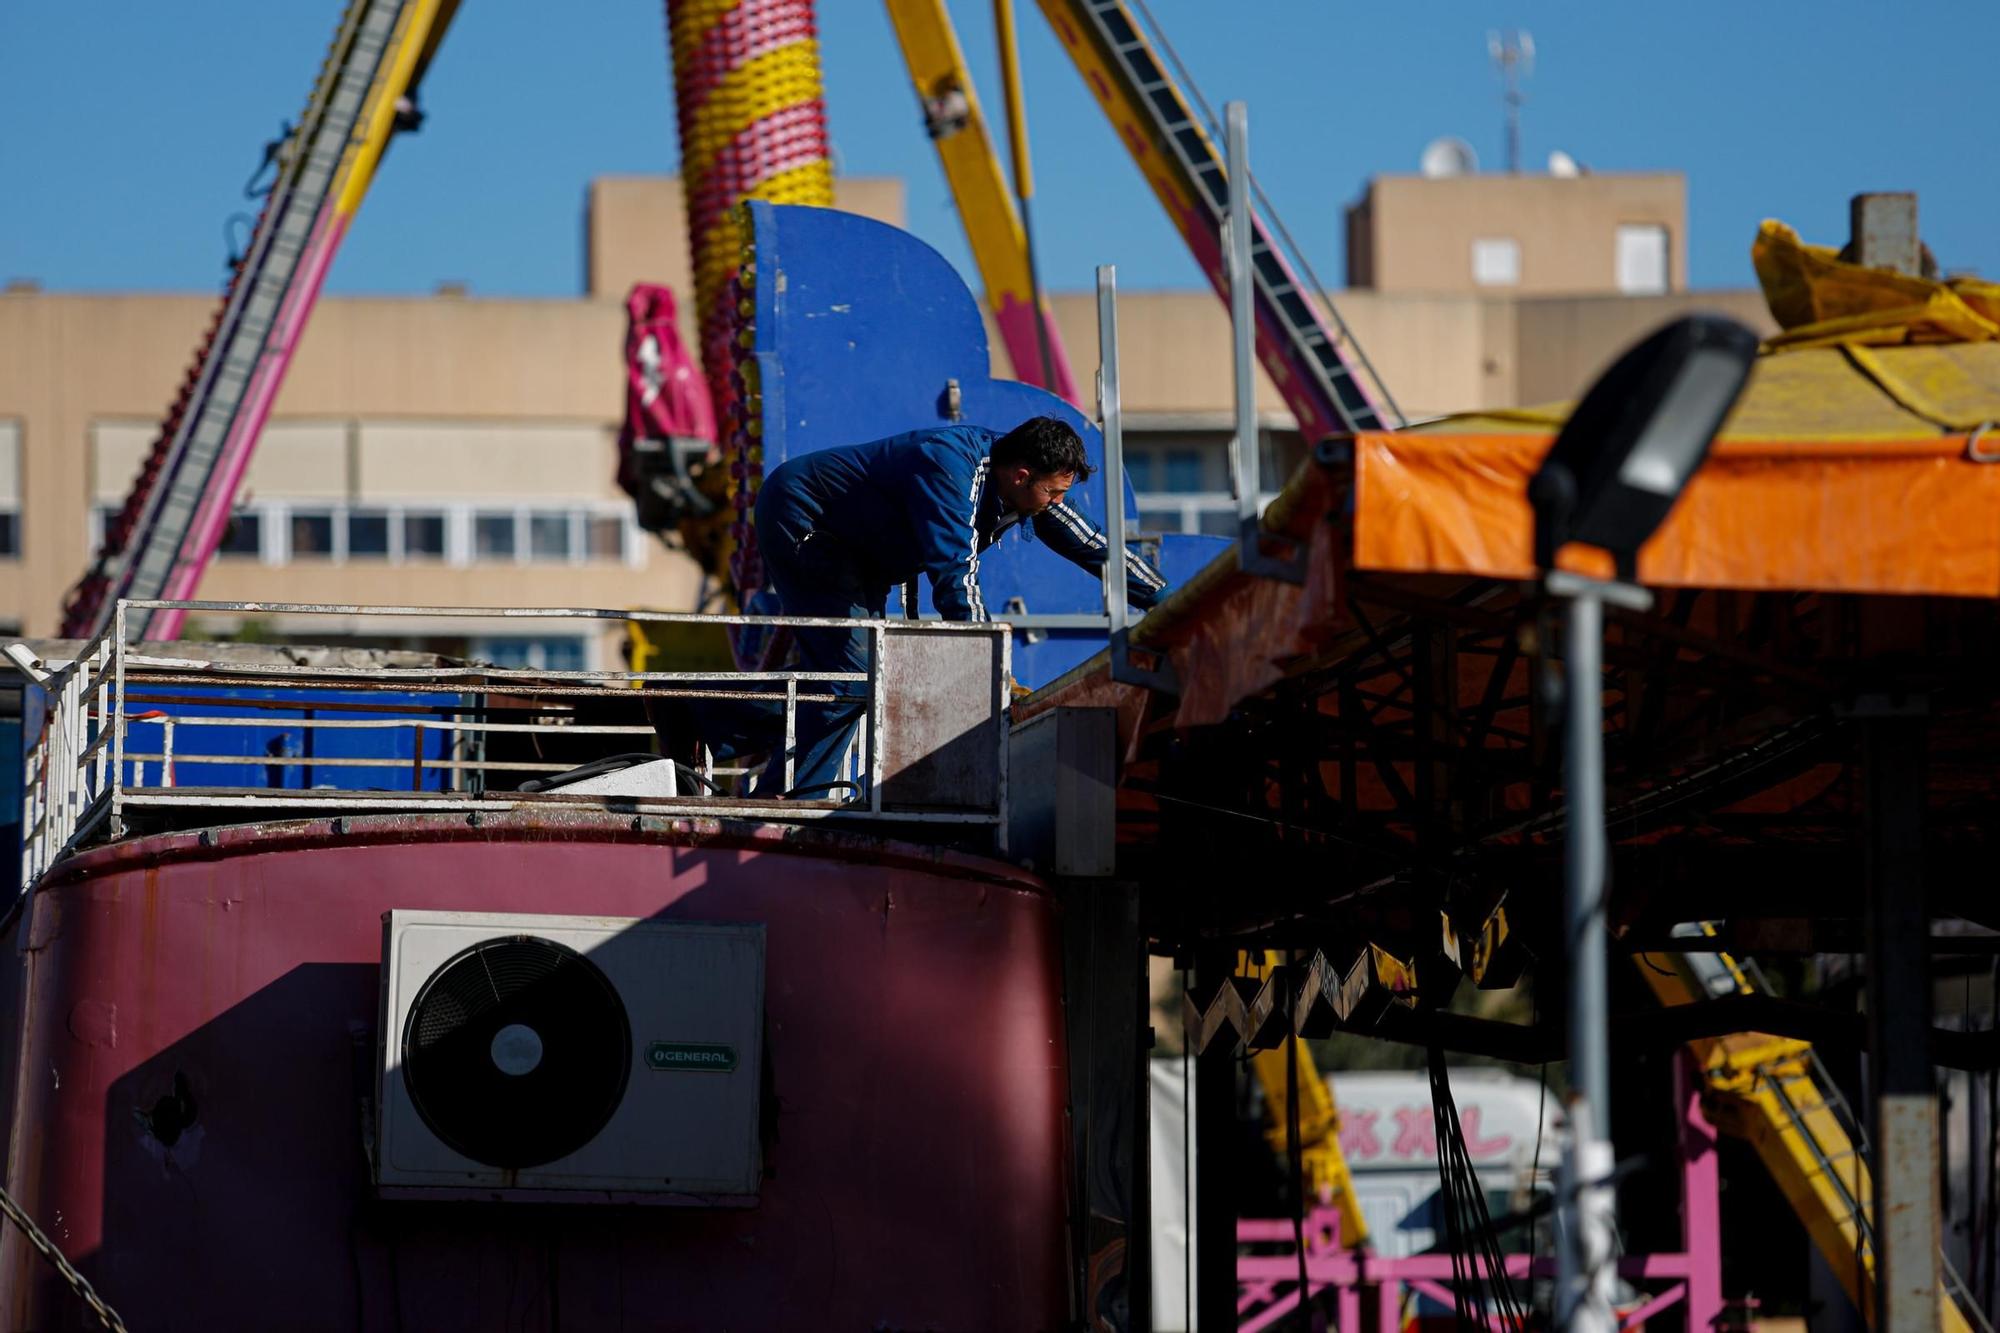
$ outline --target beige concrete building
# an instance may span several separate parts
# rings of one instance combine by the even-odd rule
[[[475,292],[410,298],[328,298],[319,303],[249,473],[232,536],[200,590],[209,599],[417,605],[693,606],[700,578],[690,561],[638,530],[612,477],[622,398],[623,297],[633,280],[654,280],[691,293],[678,183],[665,178],[599,180],[588,198],[586,293],[573,300],[488,299]],[[12,290],[0,294],[0,622],[33,636],[54,632],[63,595],[89,564],[106,513],[119,504],[214,310],[213,296],[101,296]],[[1558,295],[1468,286],[1413,291],[1404,284],[1339,294],[1340,309],[1407,411],[1425,414],[1570,396],[1620,347],[1661,319],[1699,304],[1768,328],[1761,301],[1751,292]],[[1224,307],[1206,292],[1130,292],[1121,297],[1122,364],[1131,468],[1146,525],[1156,530],[1221,529],[1228,508],[1229,332]],[[469,633],[437,625],[422,641],[511,663],[554,667],[615,664],[605,636],[515,633],[484,621]],[[1080,382],[1089,383],[1097,348],[1093,297],[1058,293],[1056,315]],[[841,205],[895,223],[903,218],[901,182],[851,179],[840,184]],[[1295,454],[1291,420],[1267,383],[1261,397],[1270,455]],[[359,627],[316,624],[318,638]],[[1275,464],[1262,481],[1267,492],[1282,482]],[[691,345],[691,300],[682,302]]]
[[[1602,294],[1658,295],[1682,291],[1686,285],[1686,180],[1678,173],[1647,174],[1388,176],[1372,179],[1361,200],[1347,209],[1347,285],[1395,294],[1511,293],[1530,296]]]

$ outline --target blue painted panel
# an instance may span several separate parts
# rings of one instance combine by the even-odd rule
[[[1044,389],[991,377],[991,357],[977,301],[944,257],[908,233],[879,222],[838,211],[752,202],[750,209],[756,249],[755,347],[763,399],[763,465],[766,472],[790,458],[818,449],[862,442],[930,425],[953,424],[947,413],[947,384],[958,381],[963,421],[1004,432],[1034,415],[1058,415],[1079,431],[1097,474],[1071,492],[1070,503],[1101,525],[1105,511],[1101,434],[1075,407]],[[980,580],[985,602],[998,613],[1016,598],[1033,613],[1094,612],[1101,608],[1100,584],[1017,529],[980,558]],[[1057,630],[1036,644],[1016,643],[1015,670],[1023,684],[1043,684],[1101,649],[1104,636],[1093,632]],[[1136,499],[1126,482],[1126,513],[1136,515]],[[926,586],[921,609],[932,611]]]
[[[431,692],[358,695],[337,689],[266,689],[175,685],[170,691],[180,698],[214,698],[215,704],[132,702],[130,715],[156,710],[176,718],[255,717],[257,722],[231,726],[175,725],[176,787],[229,787],[265,789],[410,790],[442,791],[451,788],[449,771],[426,764],[420,789],[414,783],[418,733],[410,727],[307,729],[299,724],[309,716],[347,720],[447,720],[465,701],[459,694]],[[154,721],[128,724],[127,753],[161,754],[164,724]],[[425,760],[449,759],[452,734],[432,728],[422,734]],[[382,759],[382,766],[315,765],[271,761],[308,759]],[[317,711],[314,703],[353,704],[363,699],[383,709]],[[145,762],[142,780],[147,786],[160,784],[158,763]],[[227,761],[199,762],[186,757],[195,754],[229,756]],[[289,706],[245,708],[244,699]]]
[[[1159,569],[1171,586],[1177,587],[1185,583],[1232,545],[1230,539],[1211,535],[1173,533],[1162,535],[1159,540]]]

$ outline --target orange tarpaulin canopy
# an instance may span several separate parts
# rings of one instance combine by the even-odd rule
[[[1863,593],[2000,596],[2000,404],[2000,286],[1965,277],[1942,282],[1852,263],[1830,248],[1806,245],[1784,224],[1767,220],[1752,247],[1752,259],[1773,314],[1785,330],[1769,342],[1738,404],[1676,509],[1639,557],[1640,581],[1654,585]],[[1459,416],[1395,435],[1366,433],[1355,440],[1354,569],[1510,578],[1533,576],[1531,515],[1526,486],[1568,414],[1563,407]]]
[[[1932,345],[1824,347],[1764,356],[1706,462],[1661,530],[1640,554],[1639,577],[1651,585],[1978,596],[2000,595],[2000,409],[2000,341]],[[1568,411],[1566,407],[1457,417],[1399,433],[1366,433],[1354,442],[1354,569],[1512,578],[1533,576],[1532,521],[1525,488]]]
[[[1767,222],[1752,253],[1781,335],[1772,339],[1706,461],[1665,524],[1640,554],[1638,576],[1647,585],[1728,589],[1992,597],[2000,593],[2000,286],[1968,278],[1939,282],[1862,267]],[[1297,664],[1318,660],[1349,628],[1341,593],[1350,572],[1515,580],[1534,577],[1528,483],[1567,417],[1569,405],[1459,415],[1398,432],[1356,435],[1349,466],[1307,464],[1263,516],[1265,529],[1305,549],[1301,585],[1244,574],[1232,549],[1175,592],[1134,629],[1132,643],[1165,655],[1182,684],[1173,714],[1182,727],[1221,722],[1236,702],[1279,681]],[[1117,707],[1132,745],[1156,695],[1113,680],[1102,653],[1025,701],[1020,717],[1056,703]],[[1608,576],[1610,559],[1571,551],[1563,563]]]

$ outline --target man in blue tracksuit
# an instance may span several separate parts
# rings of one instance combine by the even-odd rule
[[[949,426],[914,431],[865,444],[820,450],[787,461],[765,477],[756,503],[756,530],[764,567],[786,616],[880,618],[891,588],[925,575],[939,613],[949,621],[988,620],[978,581],[979,555],[1015,527],[1028,531],[1097,580],[1101,579],[1107,539],[1091,522],[1064,502],[1067,491],[1092,474],[1078,433],[1057,417],[1036,417],[1004,434],[976,426]],[[859,705],[801,707],[793,790],[807,798],[827,795],[860,715]],[[796,634],[803,670],[866,671],[869,638],[862,630],[800,629]],[[1166,586],[1154,567],[1128,550],[1123,559],[1128,598],[1137,607],[1151,608]],[[838,693],[861,694],[858,685]]]

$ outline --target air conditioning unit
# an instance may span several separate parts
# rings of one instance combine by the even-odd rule
[[[374,1171],[385,1195],[740,1205],[754,1200],[760,1175],[760,1085],[765,943],[762,925],[681,923],[614,918],[398,910],[385,914]]]

